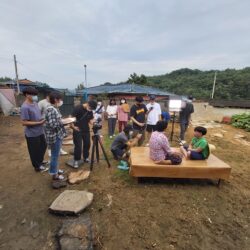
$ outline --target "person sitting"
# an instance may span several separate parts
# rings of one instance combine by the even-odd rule
[[[158,121],[156,125],[156,131],[153,132],[151,136],[149,141],[150,157],[156,164],[171,165],[177,165],[181,164],[182,160],[182,156],[181,153],[177,152],[170,148],[170,146],[167,138],[164,134],[164,132],[169,124],[167,122],[162,120],[163,121]]]
[[[133,129],[132,125],[128,124],[129,125],[126,125],[122,132],[117,135],[114,140],[111,146],[111,151],[113,155],[116,160],[120,160],[120,164],[119,164],[118,168],[125,170],[128,169],[128,164],[126,160],[127,160],[128,156],[128,151],[131,147],[136,145],[140,139],[142,135],[141,134],[137,134],[135,138],[131,140],[133,133]]]
[[[204,136],[207,132],[207,129],[203,127],[199,126],[194,128],[194,137],[192,140],[190,145],[188,146],[181,146],[181,151],[186,158],[186,159],[197,160],[204,160],[208,158],[210,153],[209,148],[208,142]]]

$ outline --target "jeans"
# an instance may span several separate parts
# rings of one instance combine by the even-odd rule
[[[83,152],[83,158],[84,160],[88,158],[89,157],[90,143],[90,132],[83,132],[75,131],[75,129],[73,133],[74,151],[74,160],[77,161],[81,160],[81,155]]]
[[[116,123],[116,118],[108,118],[108,126],[109,136],[110,136],[114,135],[115,131]]]
[[[32,164],[35,169],[39,169],[39,168],[42,164],[46,150],[47,146],[44,134],[41,135],[36,137],[27,137],[26,135],[26,139],[29,153]]]
[[[189,123],[187,122],[180,121],[180,139],[183,140],[184,140],[185,134],[185,133],[187,130]]]
[[[119,133],[122,132],[122,131],[125,127],[127,124],[127,122],[125,121],[118,121]]]
[[[56,175],[58,172],[58,160],[60,153],[60,151],[62,143],[62,139],[61,139],[57,137],[55,143],[51,145],[51,160],[50,165],[49,174],[54,175]]]

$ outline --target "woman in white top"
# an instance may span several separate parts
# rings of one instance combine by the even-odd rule
[[[115,136],[115,130],[117,118],[117,108],[119,107],[117,107],[115,99],[110,99],[109,105],[108,105],[106,110],[108,118],[108,130],[110,138],[113,138],[111,137]]]

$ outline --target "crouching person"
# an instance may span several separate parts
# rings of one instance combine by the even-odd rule
[[[185,145],[180,147],[181,151],[185,157],[186,159],[195,160],[204,160],[208,158],[210,153],[208,142],[204,136],[206,135],[207,131],[207,129],[203,127],[199,126],[194,128],[194,136],[189,146],[185,146]]]
[[[156,131],[153,132],[150,138],[149,144],[150,152],[150,157],[156,164],[171,165],[177,165],[181,164],[182,160],[182,154],[171,149],[167,138],[164,134],[164,132],[166,129],[168,125],[167,121],[158,121],[155,128]]]
[[[61,94],[58,92],[51,92],[49,96],[49,100],[50,104],[47,108],[46,114],[45,116],[46,124],[45,129],[47,144],[50,146],[51,150],[51,158],[50,165],[49,174],[52,175],[53,180],[57,180],[62,181],[65,179],[63,175],[63,170],[58,169],[58,160],[60,153],[63,138],[67,135],[66,134],[61,118],[62,117],[58,108],[63,104]]]
[[[129,169],[127,161],[129,157],[129,149],[134,146],[138,144],[138,142],[141,138],[142,135],[141,134],[137,134],[135,138],[130,140],[130,138],[132,138],[133,133],[133,129],[132,125],[126,125],[121,133],[118,134],[115,138],[111,146],[111,152],[112,152],[115,159],[120,161],[118,168],[123,170],[127,170]]]

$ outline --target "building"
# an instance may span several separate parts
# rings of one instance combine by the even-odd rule
[[[97,96],[95,97],[105,96],[109,98],[114,98],[118,100],[122,97],[124,97],[128,100],[134,100],[136,96],[140,95],[147,99],[148,96],[152,94],[156,96],[157,100],[168,100],[171,98],[177,98],[178,96],[172,93],[165,91],[152,87],[139,85],[135,84],[126,83],[123,83],[119,84],[106,84],[88,88],[87,89],[79,90],[76,91],[76,95],[79,96],[83,96],[87,92],[88,95]]]

